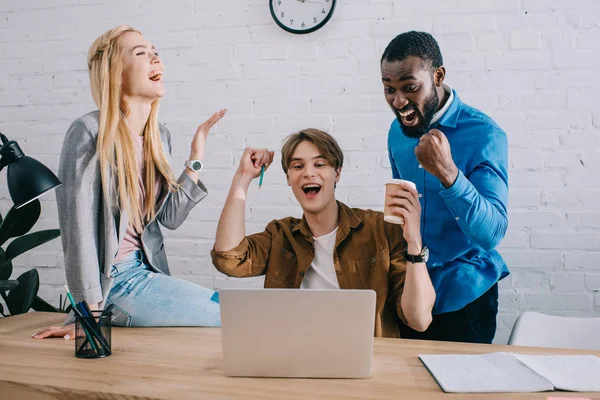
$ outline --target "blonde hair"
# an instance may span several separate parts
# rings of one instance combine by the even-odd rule
[[[286,138],[281,151],[281,161],[283,170],[286,175],[290,166],[293,155],[297,146],[302,142],[307,141],[315,145],[321,154],[336,171],[343,166],[343,153],[337,142],[332,136],[325,132],[317,129],[309,128],[290,135]]]
[[[144,128],[144,143],[143,152],[145,171],[144,182],[146,190],[145,200],[146,210],[143,210],[140,202],[139,173],[135,155],[134,139],[125,119],[129,112],[128,106],[122,99],[122,75],[123,65],[122,48],[118,40],[124,33],[131,32],[142,34],[130,26],[122,25],[106,32],[95,40],[88,52],[88,66],[92,96],[99,109],[99,129],[96,149],[100,165],[104,197],[111,201],[109,187],[111,174],[117,177],[116,184],[118,205],[121,211],[125,211],[129,216],[131,226],[141,233],[145,223],[155,218],[156,214],[155,206],[156,179],[158,173],[162,176],[171,191],[177,190],[178,185],[173,176],[172,171],[162,147],[158,119],[159,99],[152,103],[149,118]]]

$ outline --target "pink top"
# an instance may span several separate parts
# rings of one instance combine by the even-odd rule
[[[138,232],[129,224],[122,239],[119,244],[119,249],[115,257],[114,261],[117,262],[125,258],[126,255],[136,250],[143,250],[141,239],[142,232]],[[143,213],[145,214],[147,210],[147,204],[145,204],[145,197],[146,193],[144,181],[145,171],[145,166],[143,158],[143,152],[144,136],[135,135],[134,143],[136,160],[138,165],[139,177],[138,181],[139,185],[140,202],[142,206]],[[155,182],[155,199],[158,199],[161,192],[162,176],[158,175]]]

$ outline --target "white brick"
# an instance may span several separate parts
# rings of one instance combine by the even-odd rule
[[[516,208],[520,208],[525,207],[529,208],[539,206],[541,199],[541,189],[517,188],[512,188],[512,186],[509,190],[509,208],[515,207]]]
[[[597,133],[597,130],[591,130],[581,129],[573,130],[573,129],[566,132],[560,133],[560,139],[561,147],[571,149],[577,149],[579,150],[584,149],[597,148],[598,145],[600,145],[600,137]]]
[[[590,291],[596,292],[600,292],[600,274],[585,274],[585,287]]]
[[[569,269],[600,269],[600,252],[571,252],[566,254],[565,263],[565,267]]]
[[[518,172],[513,172],[510,177],[510,185],[514,187],[523,188],[534,188],[555,189],[564,187],[563,173],[560,171],[552,171],[539,172],[534,171]]]
[[[327,60],[306,61],[300,63],[300,75],[305,76],[320,76],[327,72],[336,76],[343,76],[354,75],[358,70],[358,62],[344,59],[329,59]]]
[[[164,49],[190,47],[196,44],[196,34],[193,32],[181,32],[183,33],[178,33],[157,35],[153,43],[156,47],[159,53]]]
[[[509,227],[504,238],[501,243],[501,248],[529,248],[529,232],[527,229],[511,228]]]
[[[532,170],[530,169],[538,170],[542,168],[544,164],[544,154],[537,151],[531,150],[529,151],[513,151],[509,152],[509,158],[511,167],[518,170]]]
[[[519,50],[513,50],[494,55],[494,53],[486,55],[486,68],[491,69],[516,70],[539,70],[550,69],[551,65],[551,53],[543,51]]]
[[[285,77],[289,78],[298,76],[298,67],[297,62],[273,60],[275,61],[253,64],[247,64],[243,66],[243,76],[247,79],[263,79]]]
[[[567,225],[571,227],[580,228],[597,228],[600,224],[600,213],[582,213],[574,212],[572,213],[567,213]]]
[[[475,50],[483,52],[487,52],[491,51],[496,52],[501,52],[506,50],[506,41],[505,36],[501,33],[489,33],[478,33],[474,35],[475,41]]]
[[[553,249],[594,250],[600,249],[600,233],[568,232],[561,231],[560,233],[556,233],[533,231],[531,238],[531,247],[539,249]]]
[[[587,168],[600,168],[600,151],[588,151],[588,149],[586,149],[583,153],[580,160],[581,164],[585,166]]]
[[[567,273],[560,273],[556,272],[551,274],[551,288],[553,293],[580,293],[585,292],[585,277],[583,274]]]
[[[596,108],[591,104],[589,99],[593,96],[597,89],[596,90],[590,89],[571,89],[568,91],[567,104],[569,109],[578,111],[585,110],[596,110]]]
[[[441,17],[435,17],[434,22],[434,29],[433,34],[468,33],[473,31],[484,32],[490,32],[494,30],[495,24],[495,18],[488,15],[446,15]]]
[[[0,94],[0,106],[18,106],[25,105],[29,104],[29,92],[25,91],[2,91]]]
[[[550,277],[547,270],[515,270],[511,271],[513,286],[516,289],[525,289],[537,293],[550,293]]]
[[[594,169],[584,168],[579,169],[574,169],[567,172],[565,179],[565,183],[568,188],[578,188],[585,187],[597,189],[600,189],[600,179],[598,179],[598,171]]]
[[[541,33],[534,31],[519,31],[510,33],[510,45],[511,49],[519,49],[536,50],[541,48]]]
[[[530,249],[526,250],[502,249],[500,252],[504,260],[512,272],[514,268],[537,268],[542,267],[550,270],[562,268],[565,264],[565,255],[560,251],[536,250]]]
[[[408,15],[410,16],[431,15],[442,14],[442,15],[455,13],[457,9],[457,0],[425,0],[417,2],[406,0],[402,0],[394,2],[394,9],[396,16],[403,17]],[[407,28],[407,30],[414,29],[412,28]]]
[[[555,294],[557,293],[547,294],[525,293],[524,296],[524,304],[525,308],[533,310],[549,311],[552,310],[590,310],[593,296],[585,294]]]
[[[486,62],[485,55],[480,53],[466,53],[450,53],[444,54],[444,63],[445,67],[452,71],[477,71],[484,70],[486,66]]]
[[[353,3],[347,2],[340,10],[341,14],[340,17],[348,20],[363,19],[373,20],[371,19],[390,17],[393,13],[393,4],[379,4],[370,2],[366,3]]]
[[[578,128],[580,129],[589,127],[591,124],[591,119],[589,114],[573,113],[568,114],[564,113],[551,113],[553,114],[539,115],[530,115],[525,119],[524,126],[525,128],[536,129],[559,129]]]
[[[560,149],[562,150],[554,150],[548,151],[543,153],[544,163],[544,167],[557,168],[568,168],[579,169],[584,166],[582,159],[582,154],[577,151],[572,151],[566,150]]]
[[[513,290],[504,290],[499,292],[499,311],[513,311],[519,308],[519,304],[522,302],[521,297],[522,299],[522,294]]]
[[[600,201],[600,191],[594,190],[584,190],[580,189],[570,190],[563,189],[561,190],[554,190],[544,191],[542,195],[542,205],[549,207],[559,207],[571,211],[597,210],[597,206]]]
[[[565,213],[557,212],[533,211],[510,211],[509,214],[510,227],[517,227],[546,228],[561,229],[566,225],[566,217]]]
[[[458,0],[458,4],[457,11],[460,13],[474,13],[479,14],[488,12],[489,13],[513,12],[519,10],[519,1],[515,0],[490,0],[485,2],[481,2],[476,0]]]
[[[578,50],[580,51],[562,52],[556,52],[552,54],[552,63],[555,68],[560,69],[587,68],[593,68],[600,63],[600,54],[596,51]]]
[[[523,5],[523,9],[529,11],[552,10],[564,8],[569,8],[573,6],[573,3],[567,0],[524,0]]]

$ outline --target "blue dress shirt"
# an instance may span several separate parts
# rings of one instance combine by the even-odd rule
[[[388,150],[394,178],[409,180],[416,184],[422,206],[421,227],[423,242],[431,250],[427,265],[431,279],[437,294],[433,315],[459,310],[482,295],[498,281],[509,274],[508,268],[496,248],[505,235],[508,225],[507,212],[508,190],[508,146],[506,134],[494,121],[483,113],[461,102],[456,92],[451,89],[454,95],[448,108],[431,127],[442,131],[447,137],[451,147],[452,157],[459,170],[458,177],[453,185],[446,189],[436,177],[426,171],[417,160],[413,150],[420,140],[404,136],[399,120],[394,120],[390,128],[388,138]]]

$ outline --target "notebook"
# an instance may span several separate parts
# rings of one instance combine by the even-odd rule
[[[600,392],[600,358],[592,355],[527,355],[504,352],[476,355],[449,354],[443,355],[419,355],[421,360],[440,386],[444,392],[461,393],[511,392],[537,392],[558,390],[582,392]]]

